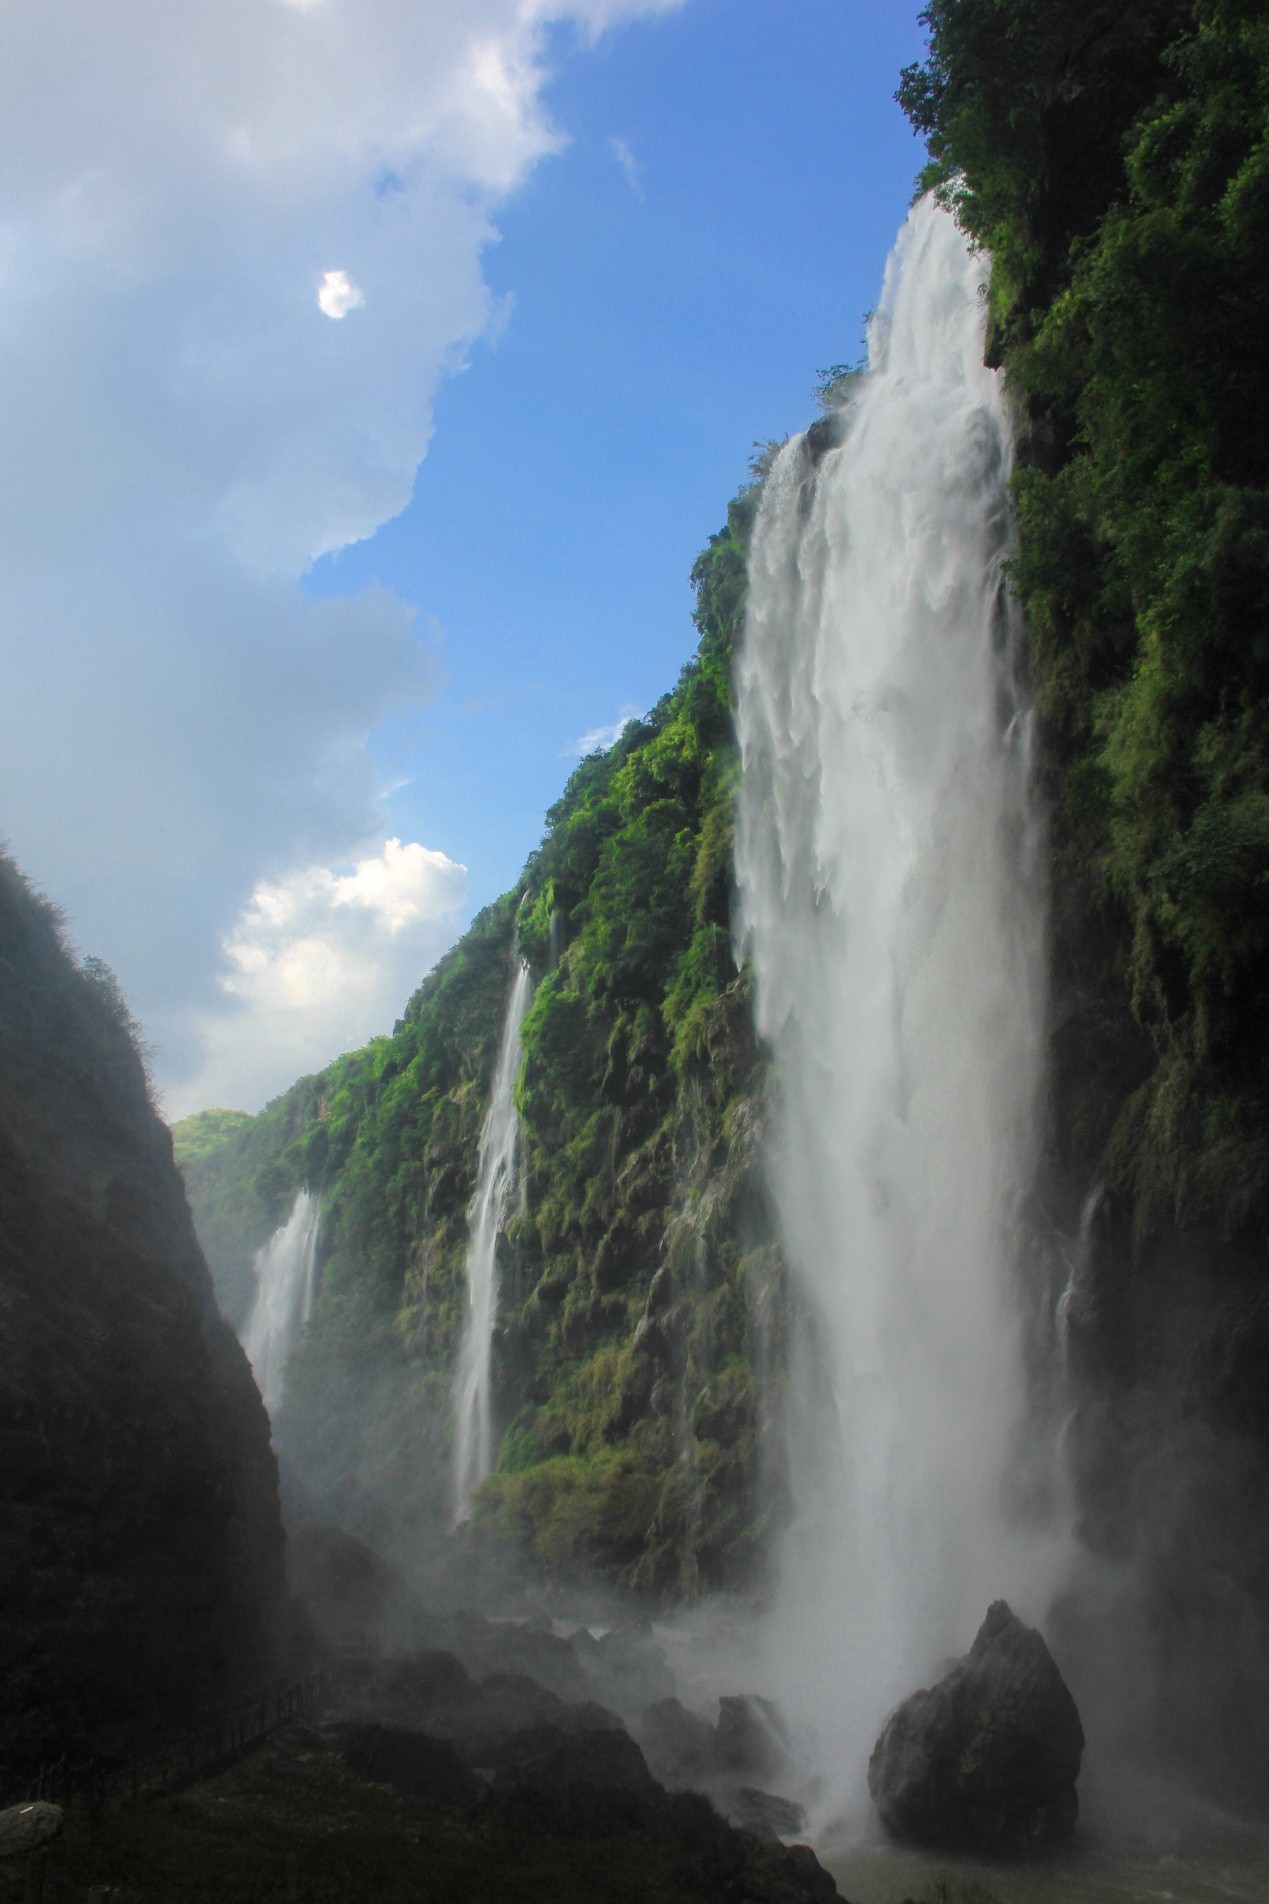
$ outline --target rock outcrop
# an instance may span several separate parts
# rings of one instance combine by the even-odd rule
[[[701,1789],[668,1791],[619,1716],[592,1701],[572,1705],[526,1675],[501,1672],[476,1680],[453,1652],[427,1649],[411,1654],[341,1663],[323,1735],[359,1775],[408,1794],[436,1811],[492,1820],[504,1805],[513,1808],[514,1832],[500,1841],[498,1869],[545,1840],[571,1859],[595,1833],[609,1843],[626,1833],[643,1895],[675,1898],[682,1883],[692,1896],[759,1900],[837,1899],[836,1887],[807,1845],[782,1845],[779,1838],[805,1829],[805,1814],[792,1800],[726,1781],[718,1766],[714,1731],[670,1698],[645,1713],[643,1744],[662,1731],[671,1742],[687,1735],[708,1746]],[[781,1724],[767,1701],[737,1699],[734,1708],[755,1708],[764,1722]],[[606,1868],[578,1894],[606,1897],[613,1874]],[[308,1764],[319,1738],[307,1736]],[[533,1895],[548,1894],[539,1876]]]
[[[1070,1835],[1078,1818],[1077,1778],[1085,1739],[1076,1705],[1040,1633],[1023,1625],[1004,1601],[992,1604],[971,1649],[933,1688],[916,1692],[891,1714],[869,1760],[868,1787],[883,1822],[896,1837],[941,1849],[1020,1855],[1051,1849]]]
[[[643,1709],[637,1733],[653,1776],[668,1789],[705,1794],[729,1821],[769,1842],[803,1832],[807,1821],[802,1805],[782,1792],[764,1789],[768,1783],[786,1787],[795,1781],[795,1769],[784,1719],[775,1703],[758,1695],[726,1695],[719,1699],[719,1719],[713,1727],[673,1696],[657,1700]]]
[[[268,1421],[241,1348],[218,1313],[164,1125],[154,1110],[126,1007],[108,970],[72,959],[52,909],[34,894],[10,860],[0,858],[0,1546],[4,1588],[0,1621],[0,1757],[18,1789],[43,1763],[126,1747],[273,1671],[281,1605],[283,1541]]]

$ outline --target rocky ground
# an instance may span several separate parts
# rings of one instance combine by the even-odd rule
[[[286,1728],[234,1768],[168,1798],[94,1808],[71,1805],[66,1829],[50,1856],[46,1897],[55,1904],[162,1904],[270,1900],[410,1900],[468,1904],[519,1899],[566,1904],[662,1904],[710,1899],[710,1904],[833,1904],[839,1893],[810,1850],[763,1839],[727,1824],[703,1796],[669,1793],[652,1779],[637,1745],[620,1729],[587,1734],[550,1724],[448,1740],[380,1722],[333,1719]],[[5,1895],[17,1896],[22,1874],[13,1872]]]

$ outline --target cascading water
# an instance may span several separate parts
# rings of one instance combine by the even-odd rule
[[[465,1325],[455,1384],[454,1486],[456,1523],[469,1518],[472,1493],[491,1468],[493,1455],[490,1368],[492,1338],[497,1306],[497,1245],[516,1171],[518,1117],[513,1096],[521,1059],[520,1028],[532,992],[528,967],[520,962],[510,990],[491,1095],[480,1138],[476,1187],[468,1214],[469,1239],[465,1262],[468,1299]]]
[[[289,1217],[255,1255],[256,1295],[242,1342],[269,1414],[273,1418],[282,1399],[287,1363],[310,1314],[314,1291],[316,1251],[320,1214],[319,1199],[307,1188],[298,1192]]]
[[[800,1399],[788,1427],[796,1510],[767,1648],[774,1686],[819,1736],[832,1804],[860,1791],[864,1760],[888,1709],[968,1643],[990,1600],[1005,1593],[1024,1615],[1042,1615],[1047,1540],[1024,1532],[1008,1486],[1025,1415],[1019,1324],[1009,1294],[1011,1220],[1029,1175],[1044,999],[1041,855],[1028,795],[1027,717],[1015,684],[1015,628],[1003,590],[1010,436],[998,375],[983,366],[985,258],[971,252],[950,215],[929,198],[914,207],[891,256],[863,375],[846,405],[838,448],[790,441],[770,471],[753,537],[748,621],[738,665],[738,727],[744,766],[736,829],[741,941],[753,958],[759,1029],[774,1051],[781,1103],[771,1162],[783,1237],[807,1316],[789,1393]]]

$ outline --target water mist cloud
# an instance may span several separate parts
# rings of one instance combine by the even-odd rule
[[[213,1024],[229,1025],[220,944],[261,884],[313,866],[343,867],[383,852],[386,829],[368,742],[377,723],[432,693],[433,672],[406,605],[376,590],[338,604],[308,602],[297,583],[315,557],[366,536],[405,505],[431,433],[435,390],[498,319],[480,269],[499,205],[562,140],[541,104],[546,26],[568,20],[584,38],[672,0],[197,0],[182,7],[62,0],[56,6],[9,9],[0,24],[0,424],[10,452],[0,467],[0,828],[24,865],[68,911],[75,939],[114,964],[155,1045],[159,1082],[173,1089],[206,1072]],[[360,1007],[326,1026],[336,1050],[356,1036]]]

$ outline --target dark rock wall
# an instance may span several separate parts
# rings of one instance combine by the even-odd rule
[[[1052,967],[1049,1126],[1037,1198],[1051,1231],[1053,1277],[1037,1305],[1037,1393],[1051,1398],[1077,1514],[1079,1561],[1050,1633],[1096,1744],[1196,1772],[1218,1797],[1269,1809],[1269,865],[1269,357],[1269,271],[1264,236],[1269,168],[1269,33],[1261,0],[929,0],[929,57],[903,74],[899,97],[932,156],[927,180],[950,189],[963,226],[992,252],[989,357],[1003,368],[1018,423],[1013,580],[1030,632],[1036,694],[1036,760],[1049,823]]]
[[[281,1605],[283,1542],[268,1422],[243,1352],[217,1310],[164,1125],[154,1110],[128,1012],[109,972],[91,962],[80,968],[65,947],[57,917],[4,858],[0,862],[0,1581],[0,1755],[14,1784],[57,1756],[123,1749],[160,1725],[186,1723],[197,1709],[274,1670]]]
[[[1269,1439],[1264,1418],[1268,1343],[1264,1275],[1255,1250],[1204,1225],[1163,1231],[1134,1251],[1123,1210],[1105,1196],[1084,1240],[1067,1313],[1065,1465],[1076,1505],[1079,1554],[1074,1580],[1052,1609],[1051,1636],[1101,1750],[1184,1770],[1228,1804],[1269,1812]]]

